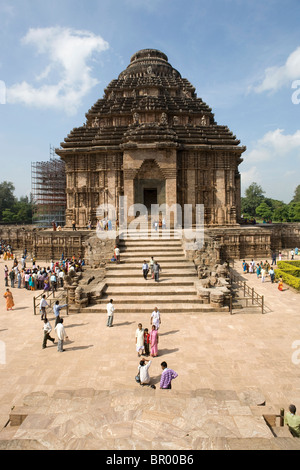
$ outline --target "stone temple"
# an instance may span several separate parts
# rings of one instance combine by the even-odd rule
[[[149,208],[154,204],[171,206],[176,203],[181,205],[190,204],[195,208],[196,204],[204,204],[204,219],[206,227],[235,226],[239,221],[241,196],[239,166],[242,161],[241,155],[246,149],[226,126],[217,124],[210,107],[197,96],[194,86],[171,66],[165,53],[152,49],[144,49],[134,54],[127,68],[106,87],[103,97],[86,113],[86,123],[81,127],[73,129],[56,152],[66,162],[67,194],[66,225],[70,227],[72,220],[76,220],[77,227],[85,228],[89,219],[94,226],[97,221],[97,207],[101,204],[111,204],[118,209],[120,196],[127,196],[128,206],[139,203]]]

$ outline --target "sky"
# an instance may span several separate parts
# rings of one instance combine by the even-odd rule
[[[131,56],[140,49],[149,48],[158,49],[165,53],[173,67],[196,88],[197,96],[211,107],[218,125],[227,125],[247,149],[239,168],[242,178],[242,194],[253,181],[261,185],[267,197],[290,202],[300,179],[300,0],[163,0],[89,0],[85,2],[74,0],[0,0],[0,181],[12,181],[17,198],[31,193],[31,162],[49,160],[51,147],[58,148],[70,131],[85,122],[85,114],[104,93],[104,88],[128,66]]]

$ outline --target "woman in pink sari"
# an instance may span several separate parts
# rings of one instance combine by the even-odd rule
[[[152,325],[152,329],[150,333],[150,339],[151,351],[150,355],[153,357],[157,357],[158,353],[158,330],[157,330],[155,325]]]

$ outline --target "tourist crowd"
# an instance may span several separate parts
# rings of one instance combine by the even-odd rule
[[[64,287],[64,277],[73,270],[74,272],[82,271],[85,264],[84,260],[80,256],[76,259],[75,255],[70,259],[65,259],[63,255],[59,261],[52,260],[48,266],[40,266],[36,264],[35,257],[31,259],[32,265],[31,269],[26,266],[27,262],[27,251],[25,250],[20,261],[14,256],[12,247],[1,242],[1,252],[5,261],[8,259],[13,260],[13,266],[9,269],[6,264],[4,268],[4,279],[6,288],[10,285],[11,288],[24,288],[31,291],[40,290],[46,292],[51,291],[56,291],[60,287]]]
[[[249,261],[243,260],[242,264],[243,274],[256,274],[257,279],[261,279],[261,282],[265,282],[268,275],[272,284],[274,284],[276,280],[276,276],[275,271],[273,266],[277,266],[277,259],[282,262],[283,255],[281,251],[278,254],[274,251],[272,254],[272,261],[269,263],[268,259],[264,262],[262,261],[258,263],[253,260]],[[294,260],[299,253],[299,249],[297,247],[291,250],[289,254],[291,260]],[[283,281],[282,277],[279,277],[278,282],[278,288],[281,292],[283,289]]]

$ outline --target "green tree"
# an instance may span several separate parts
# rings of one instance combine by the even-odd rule
[[[2,212],[2,222],[6,223],[7,224],[11,224],[16,223],[15,218],[15,213],[10,209],[4,209]]]
[[[291,203],[295,203],[300,202],[300,185],[298,185],[295,190],[294,196],[291,202]]]
[[[289,205],[282,203],[282,204],[277,206],[274,211],[273,214],[273,220],[279,222],[286,222],[290,220],[289,207]]]
[[[7,224],[14,224],[18,223],[31,224],[32,222],[32,203],[27,196],[17,199],[14,195],[14,189],[15,189],[13,184],[6,181],[0,184],[0,221]]]
[[[245,213],[251,216],[251,217],[255,217],[257,215],[256,210],[257,207],[264,201],[265,197],[264,195],[265,193],[261,187],[261,186],[254,182],[246,189],[245,193],[245,197],[243,197],[241,201],[241,205],[242,213],[245,214]]]
[[[16,201],[14,194],[15,187],[14,187],[13,183],[5,181],[1,183],[0,184],[0,222],[2,217],[2,212],[6,209],[11,209],[14,204]]]
[[[272,219],[273,213],[272,209],[270,207],[266,202],[262,202],[256,209],[256,215],[257,215],[265,221]]]
[[[290,203],[289,206],[289,220],[293,222],[300,222],[300,202],[295,202],[297,203]]]

